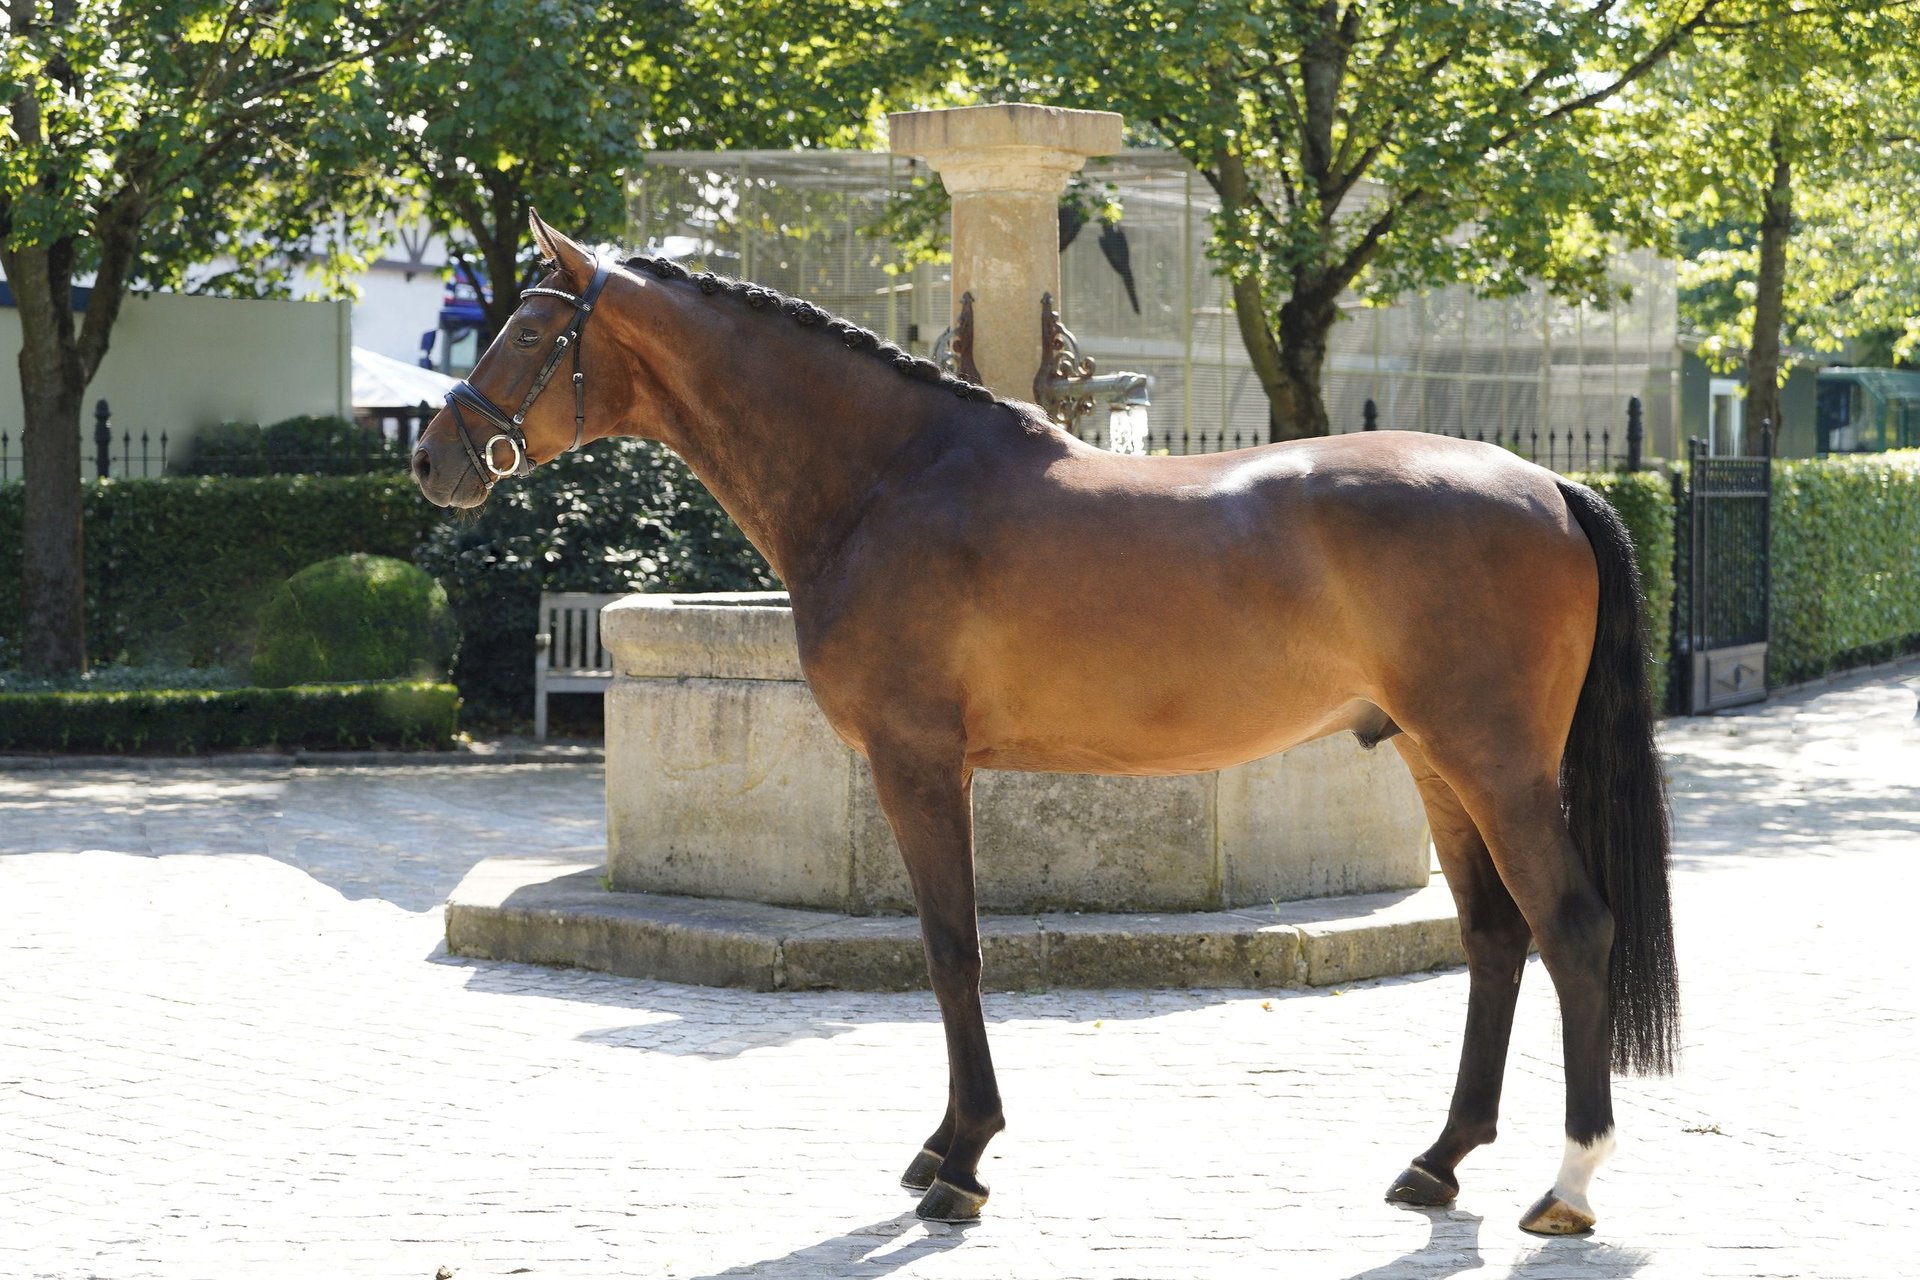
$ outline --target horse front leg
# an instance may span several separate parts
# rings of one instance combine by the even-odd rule
[[[923,1219],[952,1222],[976,1220],[989,1194],[976,1172],[986,1145],[1005,1125],[987,1040],[980,992],[981,957],[974,885],[970,771],[957,759],[931,753],[873,748],[870,761],[880,804],[893,830],[914,891],[932,988],[941,1012],[949,1063],[949,1098],[946,1116],[911,1164],[902,1183],[925,1192],[916,1213]]]

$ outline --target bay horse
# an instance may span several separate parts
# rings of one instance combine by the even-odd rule
[[[803,672],[832,730],[866,759],[910,878],[948,1051],[946,1114],[903,1175],[927,1220],[971,1221],[988,1198],[977,1164],[1005,1121],[982,1016],[970,785],[975,769],[1166,775],[1221,769],[1344,730],[1370,745],[1391,740],[1416,779],[1460,923],[1471,987],[1457,1083],[1441,1136],[1390,1185],[1389,1199],[1426,1206],[1453,1202],[1460,1160],[1493,1137],[1517,989],[1533,942],[1555,987],[1563,1019],[1566,1150],[1558,1178],[1520,1222],[1535,1233],[1574,1233],[1593,1226],[1589,1179],[1613,1145],[1610,1071],[1669,1071],[1677,1037],[1678,996],[1667,877],[1669,828],[1653,734],[1637,572],[1625,526],[1598,495],[1492,445],[1409,432],[1357,433],[1202,456],[1123,457],[1081,443],[1028,404],[1005,401],[804,302],[657,259],[601,260],[533,216],[532,229],[550,269],[422,435],[411,465],[422,493],[438,506],[476,507],[496,482],[605,435],[651,437],[679,453],[768,560],[789,591]],[[540,396],[569,357],[573,395]]]

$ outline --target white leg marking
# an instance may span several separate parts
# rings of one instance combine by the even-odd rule
[[[1584,1144],[1568,1139],[1562,1165],[1552,1193],[1580,1212],[1593,1216],[1587,1193],[1593,1173],[1615,1150],[1616,1144],[1613,1131],[1609,1129],[1590,1144]]]

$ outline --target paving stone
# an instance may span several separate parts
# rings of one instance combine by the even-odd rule
[[[601,777],[595,765],[383,770],[62,769],[0,776],[0,1276],[185,1280],[506,1276],[1083,1278],[1283,1276],[1311,1280],[1465,1276],[1579,1280],[1892,1279],[1916,1274],[1904,1225],[1920,1122],[1910,1082],[1920,1051],[1920,995],[1909,941],[1920,888],[1920,746],[1910,665],[1664,730],[1678,833],[1675,892],[1685,1013],[1679,1073],[1614,1084],[1623,1147],[1595,1182],[1601,1225],[1592,1238],[1538,1241],[1513,1225],[1559,1165],[1562,1100],[1556,1007],[1537,960],[1524,977],[1498,1142],[1469,1159],[1453,1209],[1415,1212],[1383,1203],[1385,1184],[1439,1130],[1452,1086],[1467,985],[1458,969],[1308,988],[1003,992],[985,1000],[1010,1126],[988,1153],[989,1219],[966,1230],[920,1224],[894,1181],[945,1105],[943,1036],[927,993],[749,992],[448,957],[433,901],[490,855],[590,860]]]

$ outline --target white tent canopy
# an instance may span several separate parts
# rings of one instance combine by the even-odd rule
[[[390,409],[408,408],[423,403],[437,407],[457,380],[444,374],[356,346],[352,350],[352,403],[355,410]]]

